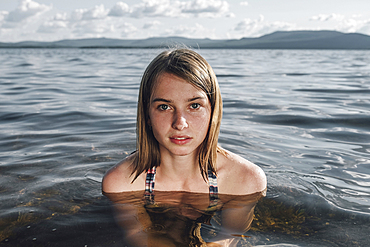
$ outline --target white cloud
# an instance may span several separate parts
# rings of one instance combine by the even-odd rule
[[[248,2],[244,1],[245,2],[240,2],[240,5],[243,6],[248,6]]]
[[[4,11],[0,11],[0,23],[5,20],[9,13],[10,12]]]
[[[121,34],[126,37],[132,32],[133,34],[137,29],[132,24],[124,23],[120,20],[114,19],[108,16],[109,10],[105,9],[104,5],[98,5],[90,9],[76,9],[69,14],[65,13],[58,13],[54,16],[40,25],[37,30],[38,33],[53,33],[58,36],[73,38],[74,37],[80,38],[93,37],[100,37],[105,36],[119,38]]]
[[[359,19],[363,17],[362,16],[361,14],[353,15],[350,17],[346,17],[345,15],[332,13],[333,14],[321,14],[310,18],[311,21],[330,22],[331,22],[335,30],[337,30],[343,32],[354,32],[365,33],[369,34],[370,32],[370,19]]]
[[[103,36],[103,35],[114,31],[114,26],[104,22],[96,21],[82,21],[73,25],[72,32],[79,36],[80,37],[84,37],[88,34],[93,36],[94,37],[99,37]]]
[[[229,10],[229,5],[227,1],[217,0],[194,0],[190,1],[166,0],[142,0],[142,2],[131,7],[125,3],[121,2],[116,3],[108,13],[109,16],[121,17],[126,16],[134,18],[153,17],[187,17],[191,16],[200,17],[216,17],[224,15],[227,16],[234,16]]]
[[[205,27],[200,24],[196,23],[195,26],[189,26],[181,25],[166,29],[164,33],[161,34],[164,36],[179,36],[193,38],[216,38],[215,31],[214,29],[209,29]]]
[[[233,31],[237,32],[239,37],[256,37],[261,36],[275,31],[279,31],[286,30],[284,31],[292,30],[296,30],[297,28],[295,24],[284,22],[271,22],[265,21],[265,19],[263,15],[259,15],[261,16],[257,19],[251,19],[247,18],[237,24]]]
[[[216,0],[194,0],[190,2],[185,2],[182,6],[182,13],[188,13],[193,14],[197,16],[208,17],[216,17],[221,15],[226,14],[229,12],[229,6],[228,2],[224,1]]]
[[[99,19],[103,19],[107,17],[109,10],[106,10],[104,6],[105,5],[98,5],[90,9],[77,9],[72,12],[70,18],[71,21],[91,20]]]
[[[88,11],[85,9],[77,9],[73,11],[72,12],[70,18],[70,20],[77,21],[82,20],[83,14]]]
[[[366,33],[370,33],[370,19],[366,20],[360,20],[352,18],[350,18],[342,21],[338,24],[336,28],[341,31],[344,32],[355,32]]]
[[[57,13],[54,17],[53,19],[56,20],[61,20],[66,21],[67,19],[67,13]]]
[[[264,16],[262,15],[260,15],[260,18],[255,20],[254,20],[247,18],[240,22],[239,22],[235,28],[236,31],[243,31],[252,29],[256,27],[262,23],[263,23],[264,19]]]
[[[120,31],[121,35],[121,37],[126,38],[133,37],[134,35],[138,30],[135,26],[130,23],[124,23],[118,26],[118,30]]]
[[[31,0],[22,0],[17,8],[13,11],[9,12],[5,20],[9,22],[20,22],[32,16],[35,16],[44,12],[48,11],[53,7],[42,4],[40,4]]]
[[[63,21],[47,21],[49,22],[45,22],[38,28],[37,32],[44,33],[55,33],[61,30],[61,29],[65,29],[67,28],[67,24]]]
[[[143,0],[142,3],[135,5],[132,10],[131,17],[137,18],[146,17],[172,17],[179,16],[180,12],[179,6],[180,6],[178,1],[162,0]]]
[[[357,32],[370,34],[370,20],[368,20],[364,22],[361,26],[361,27],[356,30]]]
[[[131,11],[130,7],[125,3],[123,2],[117,2],[109,12],[108,14],[109,16],[113,16],[120,17],[128,15]]]
[[[161,22],[154,20],[156,21],[151,21],[146,23],[143,25],[143,29],[154,29],[161,24]]]
[[[107,11],[102,3],[101,5],[98,5],[91,9],[83,13],[82,19],[85,20],[102,19],[106,17],[108,13],[108,9]]]
[[[181,18],[185,19],[190,17],[199,18],[233,17],[235,15],[229,11],[229,3],[225,0],[144,0],[138,1],[130,6],[122,0],[118,0],[111,8],[106,8],[103,4],[87,9],[75,9],[69,13],[59,12],[51,7],[37,2],[39,0],[21,0],[19,6],[14,10],[9,12],[0,10],[0,40],[5,41],[34,40],[53,40],[63,38],[74,38],[97,37],[105,36],[108,37],[141,37],[145,38],[152,35],[159,36],[158,26],[165,22],[169,29],[163,34],[193,37],[202,37],[217,38],[215,34],[215,30],[210,30],[199,24],[190,26],[186,23],[172,27],[176,23],[181,22]],[[141,26],[140,30],[132,24],[126,21],[132,17],[134,25]],[[175,19],[167,19],[153,20],[159,18],[177,18]]]
[[[339,14],[333,13],[331,14],[322,14],[314,16],[311,17],[310,20],[315,21],[332,21],[330,20],[337,21],[342,21],[345,17],[346,16]]]

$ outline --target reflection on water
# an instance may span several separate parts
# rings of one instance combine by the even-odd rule
[[[137,192],[111,193],[104,194],[113,202],[116,221],[122,230],[125,241],[131,246],[225,246],[235,246],[245,238],[244,234],[248,231],[253,220],[254,208],[257,202],[264,194],[264,192],[244,196],[226,195],[220,194],[218,200],[213,202],[208,194],[204,194],[184,192],[170,192],[156,191],[154,198],[145,198],[144,194],[141,190]]]
[[[288,244],[300,246],[367,246],[370,225],[370,51],[274,50],[199,50],[213,67],[218,77],[224,102],[224,111],[219,142],[223,147],[261,166],[268,177],[267,197],[258,202],[254,210],[255,216],[246,237],[239,239],[239,246]],[[122,229],[115,224],[109,199],[101,195],[101,178],[108,169],[135,149],[136,140],[135,131],[136,106],[140,77],[148,63],[158,54],[159,50],[111,49],[0,49],[0,246],[123,246]],[[203,240],[207,241],[205,233],[201,231]],[[207,229],[208,225],[203,223],[201,229]]]

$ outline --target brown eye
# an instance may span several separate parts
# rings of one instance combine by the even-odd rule
[[[160,105],[158,107],[159,110],[163,110],[164,111],[169,109],[169,106],[164,104]]]
[[[198,103],[193,103],[192,105],[191,103],[191,108],[194,109],[198,109],[200,106],[200,104]]]

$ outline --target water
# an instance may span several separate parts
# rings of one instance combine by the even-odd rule
[[[256,246],[260,245],[285,246],[366,246],[370,224],[370,51],[272,50],[200,50],[201,54],[210,62],[218,77],[224,102],[224,113],[219,143],[224,147],[261,166],[268,177],[267,197],[257,204],[254,221],[246,239],[240,239],[239,246]],[[147,65],[160,50],[88,49],[1,49],[0,54],[0,230],[0,246],[122,246],[121,230],[115,223],[109,200],[101,194],[101,179],[106,170],[135,149],[135,129],[136,103],[140,78]]]
[[[105,194],[114,204],[116,222],[126,231],[131,233],[128,239],[137,244],[134,246],[145,246],[145,243],[138,244],[141,240],[148,241],[153,246],[174,246],[178,247],[199,246],[210,246],[205,243],[216,243],[222,246],[237,246],[236,244],[243,242],[245,237],[243,234],[250,228],[256,203],[264,194],[260,192],[244,196],[240,196],[220,194],[217,198],[210,199],[208,193],[170,192],[156,191],[155,196],[148,196],[144,199],[141,191],[137,192],[129,192]],[[145,235],[139,230],[144,229]],[[229,234],[232,228],[233,235]],[[226,226],[229,231],[225,230]],[[165,244],[169,242],[173,244]]]

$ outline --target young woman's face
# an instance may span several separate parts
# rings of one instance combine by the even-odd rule
[[[168,154],[178,156],[182,156],[191,154],[195,154],[201,144],[207,135],[211,114],[211,106],[208,98],[205,92],[182,79],[174,75],[167,73],[160,75],[157,81],[150,101],[149,118],[149,124],[151,125],[154,136],[159,143],[160,150],[161,154]]]

